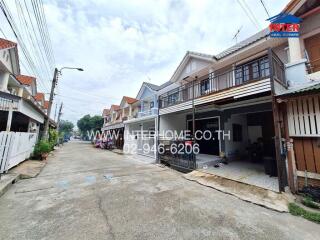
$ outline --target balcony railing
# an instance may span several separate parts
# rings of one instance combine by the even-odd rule
[[[151,108],[153,109],[149,109],[138,113],[138,117],[137,115],[138,118],[152,115],[157,115],[158,111],[158,109],[156,108]]]
[[[284,69],[284,65],[280,59],[271,51],[270,55],[259,58],[242,65],[236,67],[236,68],[218,75],[210,74],[203,76],[198,79],[183,85],[159,96],[159,108],[163,108],[188,101],[193,99],[212,94],[216,92],[228,89],[232,87],[239,86],[253,81],[257,81],[271,77],[270,63],[272,63],[273,75],[274,79],[284,85],[286,84]]]

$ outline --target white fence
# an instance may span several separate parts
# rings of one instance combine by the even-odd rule
[[[287,103],[288,109],[288,118],[289,132],[290,136],[316,137],[320,137],[320,95],[316,95],[314,96],[310,96],[300,97],[289,99]]]
[[[6,172],[6,171],[15,166],[26,159],[30,157],[36,143],[37,137],[36,133],[18,132],[0,132],[0,173]]]

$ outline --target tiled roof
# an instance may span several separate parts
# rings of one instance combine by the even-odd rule
[[[19,75],[15,77],[17,78],[17,79],[21,84],[28,85],[30,86],[33,81],[37,79],[36,78],[31,76]]]
[[[158,90],[162,89],[172,84],[172,82],[170,81],[168,81],[160,85]]]
[[[193,51],[187,51],[187,54],[192,55],[198,56],[200,57],[207,58],[209,60],[213,59],[215,57],[214,55],[202,53]]]
[[[125,96],[123,98],[125,99],[128,104],[132,104],[138,101],[137,99]]]
[[[218,54],[216,56],[217,59],[220,59],[229,55],[249,45],[254,43],[263,38],[267,37],[269,34],[269,29],[267,28],[265,29],[264,29],[250,37],[229,48]]]
[[[150,88],[151,89],[155,91],[156,91],[160,88],[158,87],[160,86],[147,82],[142,83],[144,84]]]
[[[0,39],[0,49],[1,49],[11,48],[16,46],[18,45],[14,42],[1,38]]]
[[[110,109],[112,109],[116,111],[120,109],[120,106],[118,105],[111,105]]]
[[[44,93],[38,93],[33,97],[37,100],[35,101],[42,101],[40,100],[44,99]]]
[[[152,89],[152,90],[157,91],[162,89],[170,85],[171,84],[173,83],[170,81],[168,81],[164,83],[159,86],[159,85],[152,84],[152,83],[145,82],[143,83]]]
[[[49,103],[49,101],[44,101],[44,109],[48,109]]]

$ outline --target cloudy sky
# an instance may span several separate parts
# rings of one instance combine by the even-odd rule
[[[101,114],[103,108],[119,103],[123,95],[135,97],[143,81],[148,81],[158,85],[169,80],[187,50],[216,54],[235,43],[233,36],[240,27],[239,41],[267,26],[267,15],[260,0],[135,0],[76,0],[72,1],[60,0],[44,0],[44,7],[57,67],[68,66],[83,67],[85,72],[65,71],[59,80],[58,96],[56,98],[57,103],[64,102],[63,118],[75,122],[82,116],[86,114]],[[290,0],[264,0],[267,9],[272,17],[277,14]],[[254,21],[250,20],[240,4],[253,14]]]

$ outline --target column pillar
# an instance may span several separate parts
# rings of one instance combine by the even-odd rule
[[[235,76],[236,64],[233,64],[232,67],[232,86],[235,86],[236,85]]]
[[[212,92],[214,91],[214,81],[213,83],[214,79],[214,72],[213,68],[210,68],[209,71],[209,91]]]
[[[19,88],[18,89],[18,96],[21,97],[23,96],[23,88],[21,87]]]
[[[8,73],[0,73],[0,91],[7,92],[8,92],[8,89],[7,88],[10,74]]]
[[[290,55],[289,59],[289,63],[293,63],[302,60],[301,48],[300,43],[300,39],[298,38],[288,38],[289,50],[289,55]]]
[[[12,119],[13,111],[13,101],[11,101],[9,105],[8,117],[7,120],[6,131],[9,132],[10,132],[11,128]]]
[[[302,55],[301,51],[301,47],[299,38],[288,38],[289,50],[289,63],[284,66],[286,66],[285,73],[286,73],[286,77],[289,87],[293,87],[301,85],[307,83],[306,72],[306,61],[307,61]]]

